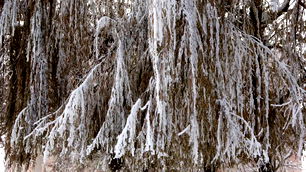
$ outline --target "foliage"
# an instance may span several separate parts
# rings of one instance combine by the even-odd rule
[[[286,159],[293,154],[300,155],[303,148],[305,131],[304,119],[305,109],[305,32],[305,6],[303,0],[267,1],[246,1],[234,0],[222,2],[201,0],[166,0],[102,1],[98,0],[82,1],[67,0],[63,1],[7,0],[0,7],[0,52],[1,104],[1,133],[6,136],[5,146],[8,165],[17,168],[28,165],[39,155],[43,153],[45,160],[51,155],[56,157],[60,165],[69,167],[72,165],[62,163],[71,161],[80,162],[80,168],[96,162],[95,168],[113,170],[117,168],[135,170],[139,171],[152,168],[162,170],[198,169],[210,171],[239,164],[250,164],[264,171],[269,169],[276,170],[283,165]]]

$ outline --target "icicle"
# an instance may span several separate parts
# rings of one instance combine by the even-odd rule
[[[146,118],[145,116],[146,124],[146,134],[145,147],[144,151],[147,152],[147,151],[151,151],[152,154],[154,154],[154,136],[151,124],[150,117],[151,104],[151,100],[149,100],[144,107],[141,108],[142,112],[145,109],[147,109]]]
[[[17,15],[19,12],[17,6],[19,1],[15,0],[9,1],[10,0],[5,0],[4,4],[2,8],[2,12],[0,15],[0,47],[2,47],[5,40],[10,37],[14,36],[15,27],[17,26]]]
[[[192,153],[194,157],[194,162],[197,163],[198,159],[198,149],[199,145],[198,141],[199,137],[199,128],[197,116],[197,99],[198,95],[197,88],[197,73],[198,59],[197,61],[198,55],[197,51],[198,45],[198,36],[197,38],[198,33],[196,25],[196,21],[197,21],[195,2],[194,1],[186,0],[184,3],[186,9],[184,9],[184,13],[186,14],[188,21],[189,31],[190,35],[189,40],[189,45],[191,52],[190,58],[192,78],[191,77],[192,83],[192,113],[191,117],[190,142],[193,146],[192,151]]]
[[[219,157],[221,154],[222,141],[221,140],[221,131],[223,127],[222,124],[223,126],[222,121],[223,120],[222,117],[223,119],[222,115],[219,115],[218,119],[218,123],[217,136],[217,147],[216,154],[213,160],[214,162],[218,157],[219,159]]]
[[[167,86],[168,79],[166,73],[166,61],[167,63],[166,57],[162,59],[159,53],[158,46],[162,46],[163,34],[163,27],[164,27],[162,15],[163,1],[153,0],[152,4],[152,8],[149,13],[152,18],[152,29],[151,31],[153,34],[152,38],[149,43],[149,50],[152,58],[153,66],[155,81],[155,93],[156,109],[155,113],[158,118],[158,123],[154,124],[158,126],[157,138],[156,142],[157,152],[160,155],[162,155],[166,145],[167,125],[168,121],[167,120],[166,108]]]
[[[178,133],[178,136],[180,136],[186,133],[186,134],[190,135],[190,125],[188,125],[184,130]]]
[[[154,41],[159,42],[161,42],[163,39],[163,30],[162,13],[162,5],[163,1],[159,0],[153,0],[152,4],[153,16],[153,37]]]

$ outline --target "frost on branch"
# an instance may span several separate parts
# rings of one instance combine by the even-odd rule
[[[93,141],[93,143],[89,146],[87,150],[88,154],[95,148],[98,146],[102,146],[106,148],[106,150],[113,150],[112,144],[114,144],[114,141],[112,137],[110,138],[108,135],[114,136],[118,134],[125,125],[125,113],[123,105],[125,102],[128,107],[131,100],[130,93],[129,80],[126,69],[124,60],[124,50],[123,43],[119,40],[119,45],[117,50],[116,63],[116,67],[114,79],[114,83],[112,89],[107,112],[106,114],[105,121],[101,127],[99,132]]]
[[[2,48],[4,40],[11,36],[14,36],[9,34],[11,33],[14,33],[14,30],[17,25],[18,25],[17,20],[17,15],[20,9],[18,6],[21,6],[22,8],[21,4],[22,3],[17,0],[12,0],[14,1],[5,1],[3,6],[2,9],[3,9],[0,17],[0,26],[1,24],[0,33],[0,45]]]
[[[46,146],[44,152],[45,160],[54,149],[58,147],[61,149],[61,154],[71,156],[71,159],[74,160],[81,158],[85,156],[86,151],[87,142],[90,136],[90,134],[86,129],[90,128],[90,125],[92,125],[92,121],[88,121],[91,115],[95,115],[93,110],[97,106],[99,94],[96,92],[98,84],[102,80],[98,79],[101,77],[101,64],[96,65],[88,75],[83,83],[76,89],[71,93],[67,103],[61,115],[56,118],[55,122],[51,122],[54,126],[50,130],[47,136],[47,141]]]
[[[131,110],[131,112],[127,119],[126,124],[122,131],[122,133],[118,136],[118,140],[117,142],[114,150],[115,154],[115,158],[120,158],[125,152],[125,148],[126,150],[127,143],[131,145],[131,154],[134,155],[134,149],[133,145],[135,144],[134,141],[136,136],[136,132],[137,114],[141,107],[141,101],[139,98],[132,107]],[[127,141],[128,139],[128,143]]]
[[[239,1],[222,3],[191,0],[108,1],[98,1],[78,2],[69,0],[52,4],[35,1],[35,10],[31,19],[27,49],[27,56],[32,68],[30,79],[29,96],[25,110],[18,109],[19,115],[14,115],[15,124],[11,132],[10,147],[30,153],[35,149],[37,154],[43,152],[46,160],[50,155],[58,157],[58,161],[65,160],[78,162],[80,167],[93,163],[96,169],[109,170],[114,162],[123,165],[122,170],[140,171],[149,169],[154,166],[157,170],[211,170],[224,167],[230,167],[236,164],[249,164],[260,168],[269,164],[282,165],[283,159],[293,152],[299,154],[302,148],[305,131],[303,112],[303,104],[305,100],[305,92],[302,88],[298,65],[287,56],[289,49],[267,48],[266,40],[262,41],[256,29],[258,21],[249,21],[253,18],[259,20],[254,11],[238,17],[237,13],[251,10],[249,4]],[[0,22],[13,23],[4,17],[13,12],[5,8]],[[9,32],[4,24],[0,29],[2,35]],[[46,24],[43,16],[52,16],[50,23]],[[12,1],[6,1],[6,8],[13,7]],[[48,10],[50,5],[54,5],[55,9],[51,14]],[[290,35],[290,41],[295,35]]]

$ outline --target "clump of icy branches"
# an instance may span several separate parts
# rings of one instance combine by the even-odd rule
[[[30,95],[27,106],[17,116],[9,138],[11,148],[17,147],[27,153],[35,152],[44,154],[45,160],[50,156],[77,161],[85,164],[91,161],[98,161],[98,168],[105,168],[111,159],[122,159],[129,163],[123,163],[123,168],[134,170],[149,169],[153,167],[159,169],[192,169],[197,168],[207,170],[243,163],[251,163],[260,166],[271,163],[276,166],[280,165],[289,153],[294,152],[301,153],[304,135],[303,104],[305,93],[300,84],[299,79],[288,64],[269,48],[256,36],[255,32],[240,28],[231,11],[226,11],[226,7],[208,2],[192,0],[152,0],[128,2],[96,1],[77,3],[71,1],[47,4],[40,2],[35,3],[35,12],[31,19],[29,42],[27,57],[31,57],[32,65],[36,67],[31,76]],[[1,22],[7,23],[1,27],[1,38],[8,33],[7,24],[14,23],[14,19],[6,19],[11,14],[4,9],[1,15]],[[54,9],[52,14],[45,12],[52,16],[50,23],[59,25],[55,27],[44,23],[41,14],[47,9],[50,4]],[[73,63],[71,66],[81,70],[68,75],[64,63]],[[54,91],[60,96],[52,96],[55,88],[51,79],[55,79],[60,91]],[[78,75],[84,75],[77,83],[71,84]],[[237,4],[235,8],[247,8],[248,4]],[[48,74],[52,68],[52,64],[56,66],[55,74]],[[75,59],[86,63],[80,66],[76,65]],[[5,5],[9,6],[12,1],[6,1]],[[70,85],[61,85],[61,81]],[[45,28],[49,29],[51,33],[46,32]],[[84,30],[90,30],[82,35]],[[58,104],[51,103],[60,100]],[[77,41],[84,41],[85,45]]]

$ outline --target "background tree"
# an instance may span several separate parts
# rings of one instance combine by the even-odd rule
[[[140,171],[152,168],[162,170],[197,169],[211,171],[240,164],[247,164],[258,167],[259,171],[274,171],[280,168],[291,154],[300,154],[304,144],[305,81],[305,4],[302,0],[268,1],[257,0],[253,1],[244,0],[220,1],[198,0],[149,0],[119,1],[105,0],[82,1],[68,0],[64,1],[6,0],[0,6],[1,12],[0,25],[1,103],[1,134],[6,136],[4,142],[7,159],[7,165],[13,168],[25,168],[42,153],[46,159],[51,155],[57,158],[57,167],[80,168],[88,166],[106,170],[130,169]],[[81,163],[77,167],[67,163],[72,161]]]

